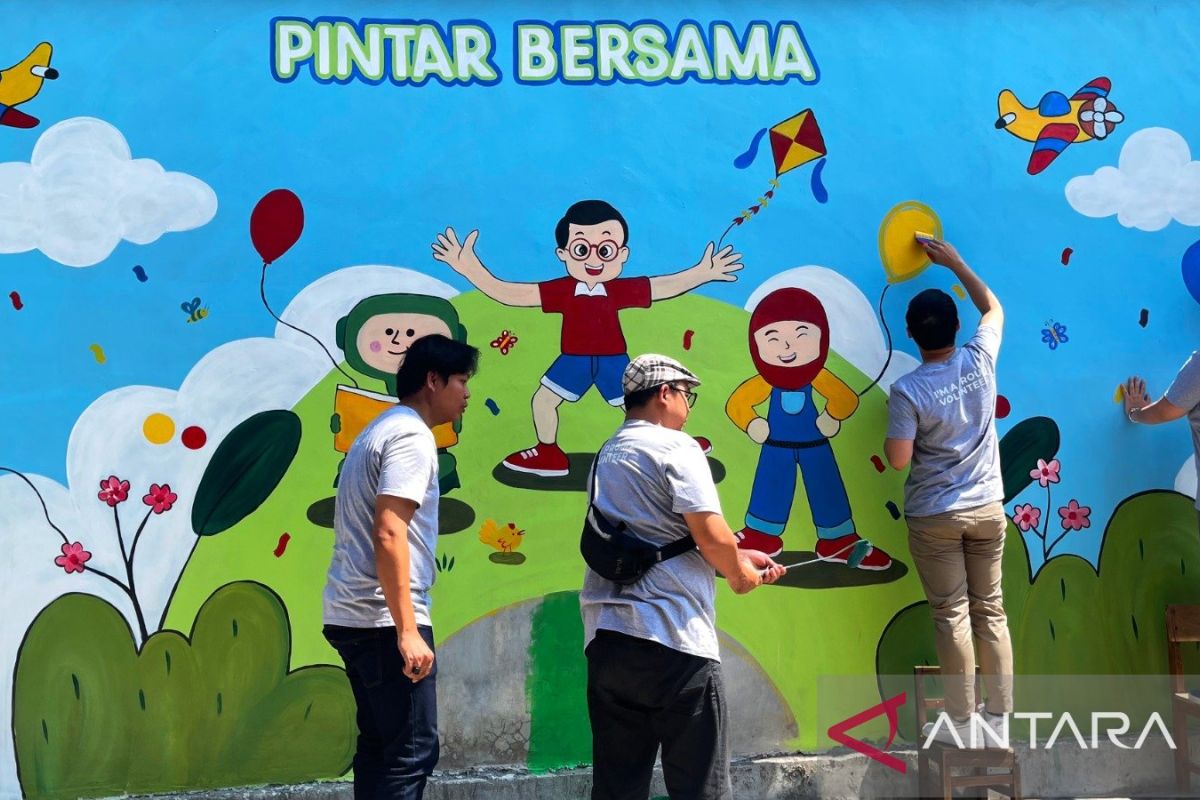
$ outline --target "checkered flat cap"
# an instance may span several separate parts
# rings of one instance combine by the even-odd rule
[[[697,376],[677,361],[666,356],[658,354],[643,354],[632,360],[623,371],[623,393],[628,395],[665,384],[681,382],[693,387],[702,384]]]

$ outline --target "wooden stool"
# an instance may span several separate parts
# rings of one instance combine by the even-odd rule
[[[1184,794],[1190,794],[1191,774],[1200,771],[1200,764],[1190,759],[1187,718],[1200,718],[1200,698],[1190,693],[1186,686],[1181,643],[1200,642],[1200,605],[1168,605],[1166,611],[1168,658],[1171,681],[1172,703],[1172,736],[1176,744],[1174,755],[1177,789]]]
[[[919,792],[922,797],[940,796],[946,800],[951,800],[956,789],[973,789],[992,790],[1017,800],[1021,799],[1020,769],[1014,751],[1010,748],[965,749],[932,741],[926,749],[920,732],[927,721],[929,710],[944,708],[944,699],[926,697],[926,679],[942,674],[939,666],[914,666],[914,675],[918,733],[918,774]],[[928,791],[935,770],[940,778],[941,791]],[[977,697],[980,688],[977,670],[976,681]]]

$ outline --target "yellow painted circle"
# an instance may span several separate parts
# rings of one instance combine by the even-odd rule
[[[155,413],[148,416],[143,423],[143,432],[148,441],[157,445],[165,444],[171,440],[175,432],[175,422],[168,416],[161,413]]]
[[[929,234],[938,239],[943,238],[942,226],[935,212],[927,206],[916,201],[907,201],[897,205],[890,210],[881,223],[878,237],[879,253],[889,283],[897,283],[911,279],[921,272],[931,263],[924,250],[914,237],[917,232]]]

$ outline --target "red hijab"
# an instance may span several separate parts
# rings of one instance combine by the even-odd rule
[[[770,293],[759,302],[752,313],[749,328],[749,347],[752,359],[760,375],[773,387],[791,391],[799,390],[811,384],[826,363],[829,349],[829,326],[826,311],[817,297],[802,288],[781,288]],[[776,364],[768,364],[760,357],[754,335],[761,327],[784,320],[795,320],[815,325],[821,332],[819,356],[809,364],[793,367],[786,367]]]

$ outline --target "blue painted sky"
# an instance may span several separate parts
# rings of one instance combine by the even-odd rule
[[[660,20],[672,30],[682,18],[671,4],[562,4],[552,12],[529,4],[409,4],[402,13],[417,19],[482,19],[494,30],[502,82],[490,87],[320,85],[304,74],[290,84],[276,83],[270,72],[270,19],[279,14],[298,17],[387,15],[362,3],[213,3],[198,6],[129,4],[112,11],[122,22],[97,23],[70,3],[6,13],[0,62],[14,63],[39,41],[51,41],[61,76],[23,109],[43,120],[32,132],[0,127],[0,161],[28,161],[38,134],[64,118],[93,115],[119,128],[137,156],[203,179],[219,197],[218,215],[206,226],[143,246],[123,243],[97,267],[75,269],[33,252],[0,256],[0,293],[20,292],[26,308],[0,307],[0,335],[9,346],[0,364],[0,463],[63,480],[67,439],[75,419],[99,394],[130,383],[176,387],[196,360],[224,341],[272,334],[274,324],[257,302],[258,261],[248,239],[248,214],[259,197],[272,188],[289,187],[303,199],[308,217],[302,240],[268,272],[269,294],[280,308],[306,284],[343,265],[377,263],[416,267],[463,289],[470,287],[428,255],[431,236],[447,224],[482,230],[478,251],[493,270],[509,279],[535,280],[558,276],[552,228],[567,204],[586,197],[608,198],[630,221],[630,273],[656,273],[690,266],[735,213],[759,196],[772,172],[766,153],[745,172],[731,166],[756,131],[808,107],[815,109],[830,151],[824,177],[831,201],[819,206],[808,188],[810,166],[788,173],[771,207],[731,236],[748,264],[739,282],[704,287],[700,293],[741,305],[760,282],[788,267],[820,263],[846,275],[874,300],[884,284],[875,239],[881,217],[899,200],[918,199],[937,209],[949,237],[993,287],[1009,311],[999,381],[1014,410],[1000,431],[1026,416],[1051,415],[1062,428],[1063,482],[1055,491],[1055,507],[1074,497],[1093,508],[1093,529],[1067,537],[1069,548],[1094,559],[1103,526],[1117,501],[1144,488],[1169,487],[1191,447],[1182,423],[1154,431],[1127,426],[1111,400],[1118,380],[1140,370],[1160,392],[1200,338],[1200,313],[1179,279],[1180,257],[1200,231],[1175,222],[1152,234],[1076,213],[1063,197],[1067,180],[1117,162],[1122,142],[1142,127],[1177,130],[1200,153],[1193,98],[1200,73],[1186,30],[1194,30],[1200,14],[1184,2],[1142,3],[854,3],[759,4],[752,18],[731,4],[692,4],[688,16],[702,23],[794,20],[801,25],[821,74],[816,85],[521,86],[512,76],[512,25],[515,19]],[[1069,93],[1098,75],[1108,76],[1125,121],[1107,141],[1074,145],[1039,177],[1024,173],[1030,145],[994,128],[997,92],[1008,87],[1030,105],[1049,89]],[[908,297],[928,285],[950,286],[945,274],[929,273],[888,293],[888,317],[898,329]],[[1050,318],[1067,324],[1071,341],[1052,353],[1039,337]],[[210,319],[190,326],[178,306],[197,295],[212,309]],[[101,343],[109,361],[99,366],[87,347]],[[1064,246],[1075,250],[1069,267],[1058,262]],[[137,282],[133,266],[142,264],[150,281]],[[1151,311],[1148,327],[1137,324],[1141,308]]]

